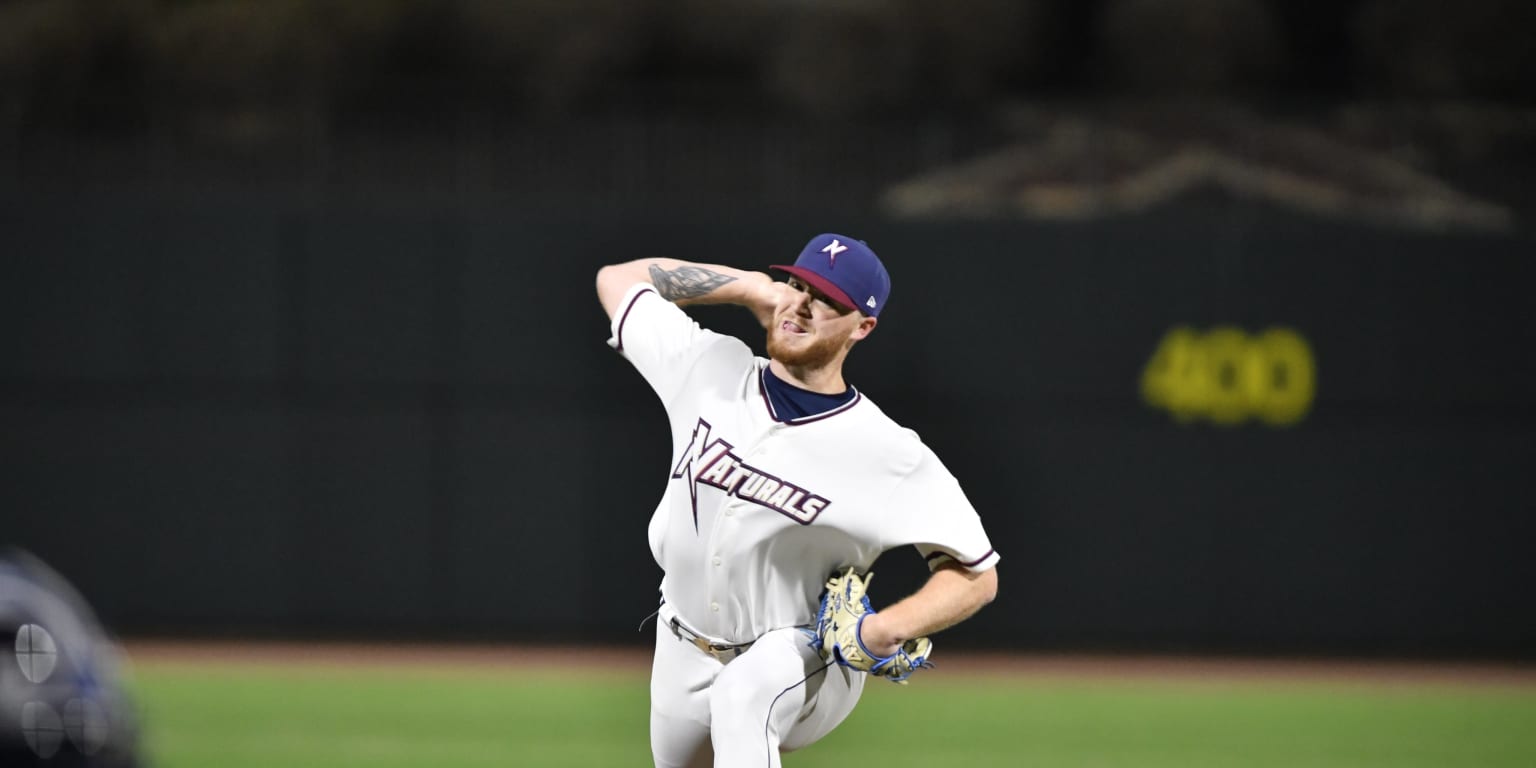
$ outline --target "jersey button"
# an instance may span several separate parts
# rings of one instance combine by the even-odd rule
[[[710,606],[711,611],[715,612],[719,612],[719,607],[718,603],[712,602]]]
[[[714,557],[712,560],[713,565],[717,566],[721,565],[722,561],[720,557]]]

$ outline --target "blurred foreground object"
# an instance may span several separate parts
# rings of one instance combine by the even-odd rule
[[[130,701],[122,687],[119,673],[120,651],[96,619],[88,605],[62,577],[38,559],[17,549],[0,551],[0,766],[75,766],[112,767],[137,765],[138,724]]]

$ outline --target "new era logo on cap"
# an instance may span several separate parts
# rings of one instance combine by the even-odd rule
[[[797,276],[846,308],[857,310],[868,316],[877,316],[887,302],[890,290],[890,277],[882,262],[866,243],[845,235],[826,233],[812,238],[802,251],[793,266],[775,265],[770,268]],[[862,303],[850,297],[855,296],[867,296]]]

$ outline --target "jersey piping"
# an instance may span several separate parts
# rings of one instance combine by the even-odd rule
[[[624,349],[623,334],[624,326],[628,318],[631,311],[640,298],[647,293],[657,293],[654,289],[648,287],[635,292],[626,306],[620,318],[615,335],[616,343],[615,350],[622,353]]]
[[[995,549],[989,549],[984,555],[972,561],[968,562],[960,561],[948,553],[943,551],[936,551],[928,555],[925,559],[931,564],[935,560],[947,557],[958,562],[964,567],[971,569],[993,556]]]
[[[759,366],[758,375],[759,393],[762,399],[764,406],[772,420],[778,423],[794,426],[806,424],[825,419],[846,412],[858,404],[862,399],[862,395],[855,387],[849,386],[854,392],[854,397],[847,402],[823,412],[801,417],[786,419],[781,417],[773,406],[772,401],[768,394],[765,379],[766,365]]]

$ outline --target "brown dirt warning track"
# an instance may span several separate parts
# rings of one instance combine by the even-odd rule
[[[1020,681],[1079,680],[1198,682],[1321,682],[1397,686],[1443,685],[1536,688],[1536,664],[1499,663],[1222,658],[1159,656],[1040,655],[1000,653],[958,652],[935,656],[939,676],[1012,678]],[[232,664],[259,666],[336,668],[393,666],[404,667],[461,668],[480,672],[546,670],[578,672],[646,674],[650,661],[650,649],[576,645],[543,645],[292,642],[169,639],[140,639],[122,641],[129,662],[150,665]]]

